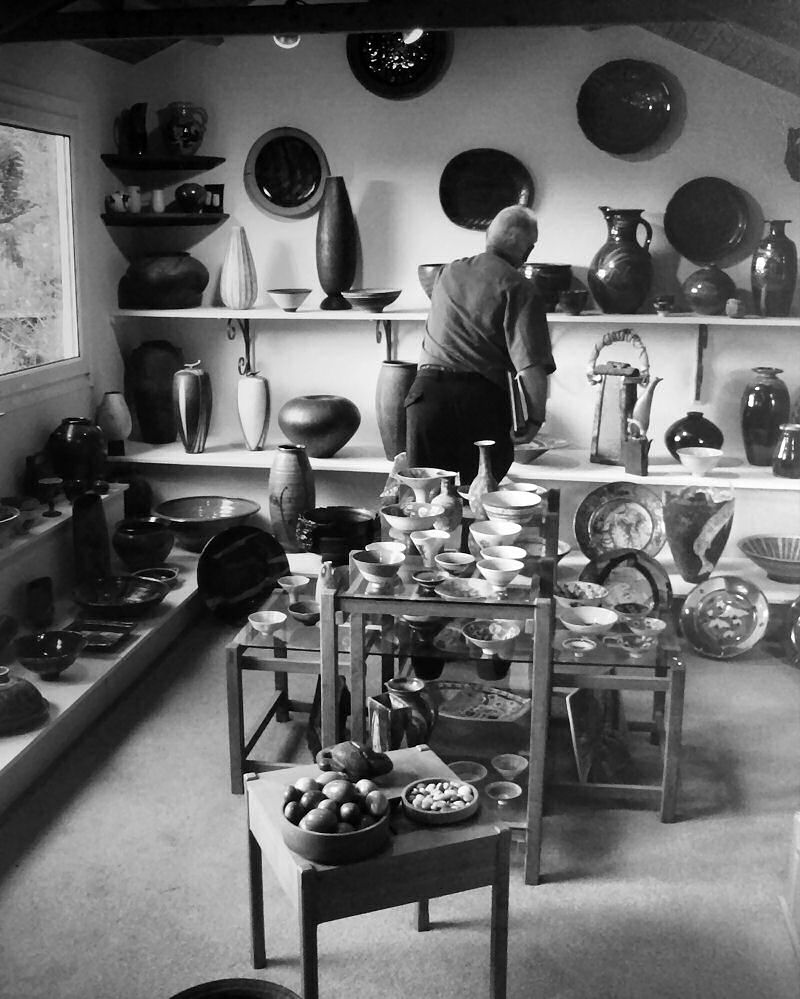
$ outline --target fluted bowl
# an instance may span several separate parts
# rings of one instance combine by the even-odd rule
[[[260,509],[260,504],[250,499],[208,495],[177,498],[163,502],[155,508],[155,515],[168,523],[182,547],[190,551],[197,552],[201,551],[207,542],[223,530],[242,524]]]
[[[800,584],[800,535],[778,536],[762,535],[744,537],[738,543],[740,551],[766,572],[768,577],[775,581],[793,584]]]

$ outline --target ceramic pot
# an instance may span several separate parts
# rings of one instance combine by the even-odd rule
[[[393,678],[385,683],[390,709],[397,710],[406,711],[402,744],[410,747],[427,743],[434,728],[438,714],[437,706],[424,681],[417,677]]]
[[[772,464],[773,472],[776,476],[795,479],[800,478],[800,423],[786,423],[781,426],[779,439],[774,452]]]
[[[785,227],[789,220],[766,220],[765,224],[769,226],[769,233],[758,245],[754,253],[751,264],[751,285],[755,311],[762,316],[789,316],[797,278],[797,250],[794,242],[785,235]]]
[[[95,423],[103,432],[106,442],[109,455],[116,456],[124,454],[124,442],[130,435],[132,431],[132,417],[126,401],[123,394],[119,390],[105,393],[95,412]]]
[[[64,480],[64,489],[68,498],[72,498],[102,480],[105,474],[107,457],[106,442],[102,430],[87,418],[65,418],[50,435],[46,450],[55,474]]]
[[[711,265],[700,268],[691,274],[682,284],[682,292],[689,307],[693,312],[703,315],[718,315],[724,313],[727,301],[736,296],[736,288],[732,279],[716,265]]]
[[[789,420],[790,406],[789,392],[785,383],[778,377],[782,369],[764,366],[753,368],[755,377],[750,380],[744,391],[741,404],[741,425],[746,457],[750,465],[767,466],[771,465],[774,452],[781,434],[781,426]]]
[[[433,527],[438,530],[444,530],[452,534],[461,527],[463,516],[463,505],[462,500],[458,493],[456,484],[457,472],[444,472],[441,477],[441,485],[439,494],[432,499],[433,504],[440,506],[444,509],[444,514],[435,521]]]
[[[367,509],[344,506],[332,506],[313,509],[304,509],[297,517],[296,536],[300,549],[321,555],[322,561],[330,561],[335,566],[347,564],[349,551],[360,550],[379,537],[380,527],[377,516]]]
[[[73,543],[74,565],[74,576],[77,583],[108,577],[111,573],[111,561],[109,536],[102,497],[96,493],[89,491],[76,496],[73,502],[71,524]]]
[[[220,275],[220,299],[226,307],[236,309],[250,309],[256,301],[258,291],[257,274],[254,261],[245,230],[240,226],[236,226],[231,231]]]
[[[121,155],[138,157],[143,156],[147,152],[148,144],[148,137],[146,121],[147,109],[147,102],[134,103],[129,109],[124,109],[117,118],[114,124],[114,138]]]
[[[296,533],[298,516],[304,510],[312,509],[315,504],[315,488],[312,468],[304,446],[296,444],[280,444],[273,455],[268,488],[268,504],[272,533],[286,551],[299,551]]]
[[[702,412],[696,411],[690,411],[686,415],[670,425],[665,434],[665,444],[672,457],[678,460],[677,452],[680,448],[689,447],[706,447],[721,449],[724,441],[723,433],[714,423],[703,416]]]
[[[201,361],[188,363],[183,369],[176,371],[173,380],[173,399],[176,421],[181,440],[187,453],[202,453],[205,448],[212,411],[212,389],[209,374],[200,367]]]
[[[394,360],[383,361],[377,380],[375,405],[377,422],[385,455],[390,461],[406,449],[406,423],[405,398],[417,373],[417,363]]]
[[[267,380],[255,371],[239,378],[237,389],[237,406],[239,421],[245,443],[248,449],[252,451],[262,450],[266,440],[270,414],[270,401],[269,386]]]
[[[543,301],[546,311],[554,312],[559,301],[560,294],[569,290],[572,280],[572,269],[570,264],[527,262],[518,269],[528,279],[533,282]]]
[[[359,427],[361,419],[360,412],[355,404],[346,398],[334,395],[310,395],[293,398],[283,405],[278,415],[279,426],[288,439],[294,443],[305,445],[307,457],[322,458],[331,457],[349,441]]]
[[[340,176],[330,176],[326,178],[319,212],[316,236],[316,261],[318,276],[326,297],[320,304],[322,310],[343,310],[351,307],[340,293],[351,288],[355,276],[356,264],[356,232],[355,223],[344,179]]]
[[[146,443],[161,444],[175,442],[178,432],[173,401],[173,375],[184,365],[183,352],[168,341],[162,340],[146,341],[132,351],[126,365],[126,380],[137,418],[141,440]]]
[[[664,489],[663,507],[666,537],[677,568],[683,579],[693,584],[707,579],[715,567],[729,538],[734,510],[734,498],[732,490],[691,486],[680,490]]]
[[[206,197],[206,190],[204,186],[196,182],[187,182],[176,187],[174,194],[174,199],[179,211],[191,214],[200,213],[205,205]]]
[[[133,260],[120,280],[118,288],[118,306],[124,309],[175,309],[194,308],[201,304],[203,292],[209,282],[209,273],[205,266],[187,252],[147,255]]]
[[[173,547],[175,540],[174,532],[158,517],[146,517],[144,518],[127,518],[117,523],[111,538],[111,544],[116,554],[128,569],[134,572],[138,570],[160,565],[165,562]]]
[[[12,675],[9,669],[4,666],[0,668],[0,736],[42,725],[48,716],[48,703],[34,684],[24,678]]]
[[[468,500],[470,508],[478,520],[486,519],[486,514],[482,502],[482,498],[486,493],[495,491],[498,485],[491,466],[490,451],[496,442],[491,440],[475,441],[475,445],[479,451],[478,470],[475,477],[469,487],[468,494]]]
[[[652,281],[653,269],[649,248],[652,237],[652,229],[648,222],[641,218],[642,209],[615,209],[600,205],[608,230],[608,238],[593,257],[587,275],[587,283],[597,305],[605,313],[633,314],[637,312],[647,298]],[[645,229],[645,242],[641,245],[637,239],[639,225]]]
[[[200,147],[204,137],[208,116],[205,110],[188,102],[177,101],[168,104],[165,114],[163,126],[163,133],[166,146],[170,153],[179,156],[185,156],[194,155]]]

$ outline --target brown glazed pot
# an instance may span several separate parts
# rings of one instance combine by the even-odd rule
[[[330,458],[351,439],[360,425],[361,415],[356,405],[348,399],[335,395],[320,394],[297,397],[284,404],[278,415],[279,427],[292,443],[303,445],[309,458]]]

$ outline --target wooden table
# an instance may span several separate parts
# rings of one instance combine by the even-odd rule
[[[400,813],[393,813],[391,839],[386,848],[375,856],[350,864],[328,866],[308,861],[286,848],[281,833],[283,788],[301,776],[318,774],[315,764],[258,775],[248,775],[245,785],[248,810],[251,930],[253,967],[266,967],[266,953],[262,863],[266,858],[284,892],[294,904],[299,918],[302,989],[303,999],[319,999],[317,927],[324,922],[416,902],[416,929],[429,930],[428,900],[480,887],[491,886],[489,999],[506,999],[510,829],[494,822],[485,805],[473,818],[462,823],[435,827],[417,826]],[[395,769],[377,781],[391,799],[398,798],[405,784],[424,776],[455,778],[452,772],[432,750],[424,746],[390,752]]]

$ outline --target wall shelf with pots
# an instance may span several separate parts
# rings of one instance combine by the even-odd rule
[[[213,168],[225,162],[225,157],[196,155],[192,156],[183,156],[139,157],[114,154],[101,154],[101,159],[111,170],[153,172],[203,172]]]
[[[110,226],[147,228],[145,227],[208,226],[217,225],[229,218],[227,213],[180,213],[172,212],[127,214],[122,212],[102,213],[101,218],[105,225]]]

